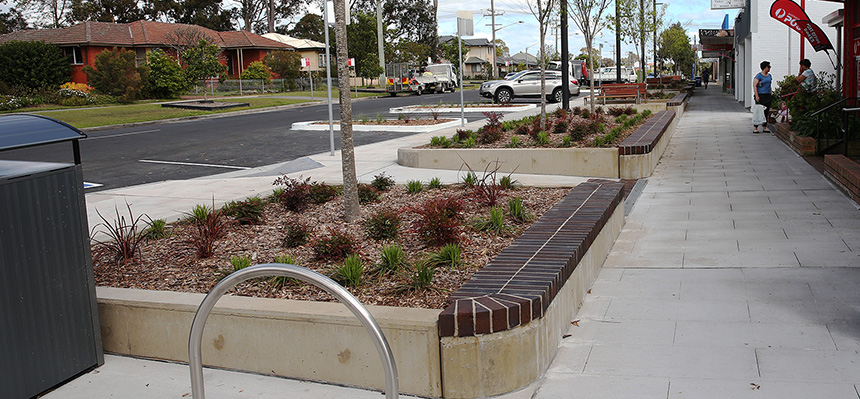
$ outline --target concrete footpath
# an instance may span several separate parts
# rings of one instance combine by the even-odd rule
[[[660,164],[631,209],[624,228],[545,377],[528,388],[503,396],[507,399],[579,397],[592,399],[609,398],[860,398],[860,214],[857,207],[808,164],[770,134],[752,134],[750,113],[717,88],[697,90]],[[191,396],[187,366],[107,355],[107,364],[48,394],[45,398],[178,398]],[[152,218],[176,214],[213,198],[219,201],[270,191],[272,176],[242,176],[235,175],[143,186],[87,195],[90,203],[129,198],[135,212],[153,212]],[[382,398],[378,392],[219,370],[206,370],[207,397]],[[425,142],[436,132],[425,137],[412,136],[357,149],[359,175],[364,182],[383,170],[402,181],[438,177],[449,182],[457,180],[457,171],[413,170],[392,164],[397,147]],[[326,154],[310,158],[324,166],[293,173],[336,183],[340,173],[339,155],[332,159]],[[576,179],[542,176],[516,176],[523,184],[575,184]]]

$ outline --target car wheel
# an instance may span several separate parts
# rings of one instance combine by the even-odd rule
[[[495,95],[494,102],[502,104],[509,103],[513,98],[513,94],[510,88],[500,88]]]
[[[389,92],[390,96],[392,97],[396,97],[397,93],[395,92]]]
[[[558,103],[563,101],[563,92],[560,88],[556,88],[552,93],[550,99],[551,102]]]
[[[420,96],[421,94],[422,96],[422,89],[419,85],[419,87],[417,87],[415,91],[416,95]]]

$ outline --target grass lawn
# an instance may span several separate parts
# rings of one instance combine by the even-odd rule
[[[256,109],[309,102],[304,100],[262,97],[250,97],[221,100],[227,102],[242,102],[249,103],[251,107],[243,107],[217,111],[210,111],[188,110],[173,108],[165,108],[158,104],[141,104],[86,108],[75,108],[63,110],[46,112],[39,110],[18,110],[46,116],[65,122],[78,128],[84,128],[128,123],[152,121],[182,117],[213,114],[251,109]]]

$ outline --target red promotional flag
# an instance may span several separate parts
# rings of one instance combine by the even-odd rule
[[[826,35],[818,26],[810,21],[808,16],[802,8],[796,3],[791,0],[776,0],[773,4],[770,11],[771,17],[785,24],[799,33],[808,40],[816,51],[834,49]]]

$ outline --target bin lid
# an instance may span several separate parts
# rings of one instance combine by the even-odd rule
[[[7,114],[0,116],[0,151],[32,146],[62,142],[82,139],[87,137],[84,133],[72,126],[65,123],[45,116],[29,114]]]

